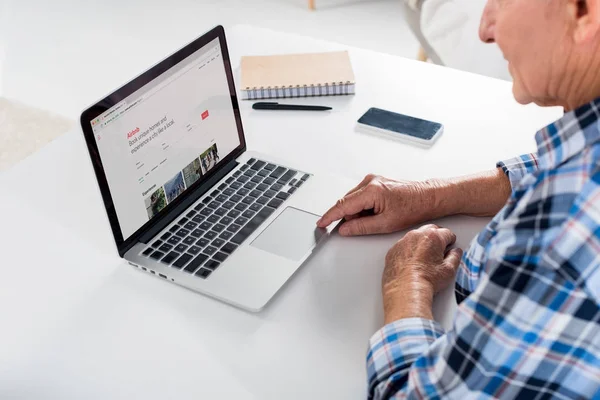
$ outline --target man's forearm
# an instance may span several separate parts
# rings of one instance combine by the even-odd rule
[[[493,170],[471,175],[462,177],[446,179],[436,179],[427,181],[427,184],[432,186],[435,191],[435,205],[440,217],[461,214],[473,216],[493,216],[504,206],[511,193],[511,186],[508,178],[501,168],[497,168]]]

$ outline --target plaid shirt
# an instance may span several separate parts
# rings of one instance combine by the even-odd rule
[[[434,399],[444,397],[460,399],[491,398],[545,399],[600,398],[600,98],[564,116],[535,135],[539,152],[499,163],[511,181],[512,195],[506,205],[474,240],[462,260],[456,280],[456,294],[459,305],[452,330],[446,333],[437,322],[418,318],[403,319],[387,325],[372,336],[367,359],[370,399],[415,398]]]

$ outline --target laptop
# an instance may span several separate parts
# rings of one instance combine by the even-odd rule
[[[252,312],[261,310],[311,254],[331,233],[333,226],[325,230],[316,228],[316,220],[343,195],[351,183],[337,177],[314,174],[267,155],[247,151],[238,101],[223,27],[218,26],[165,59],[84,111],[81,116],[81,125],[119,255],[140,271]],[[281,140],[285,140],[285,128],[282,128]]]

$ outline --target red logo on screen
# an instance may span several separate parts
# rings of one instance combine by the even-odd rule
[[[206,120],[204,119],[208,118],[209,114],[209,111],[207,110],[205,111],[200,115],[202,116],[202,120]]]
[[[134,136],[140,131],[139,127],[136,127],[136,128],[128,133],[127,136],[128,139]]]

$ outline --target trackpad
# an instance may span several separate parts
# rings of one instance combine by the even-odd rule
[[[320,229],[316,227],[316,222],[321,217],[295,208],[288,207],[252,242],[251,246],[295,261],[299,261],[304,258],[308,251],[312,249],[326,233],[326,229]]]

